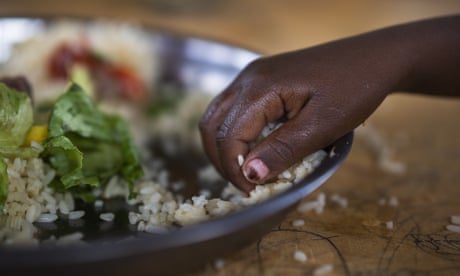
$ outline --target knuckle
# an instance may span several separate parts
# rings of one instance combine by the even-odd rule
[[[226,143],[225,142],[229,139],[229,133],[231,128],[229,124],[227,122],[223,122],[217,129],[216,138],[217,145],[219,146]]]
[[[278,137],[274,137],[273,141],[268,142],[268,146],[278,159],[282,160],[284,162],[289,162],[293,160],[295,152],[293,148],[293,144],[283,139]]]

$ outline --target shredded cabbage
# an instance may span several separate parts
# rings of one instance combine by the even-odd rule
[[[59,97],[53,107],[48,126],[48,138],[43,145],[44,149],[42,156],[56,171],[57,177],[53,184],[58,189],[68,189],[76,187],[77,194],[81,194],[83,189],[98,186],[106,182],[114,175],[119,175],[129,183],[132,191],[133,181],[143,175],[143,171],[138,161],[137,155],[130,136],[128,124],[121,117],[104,113],[99,110],[96,105],[78,84],[72,84],[66,93]]]

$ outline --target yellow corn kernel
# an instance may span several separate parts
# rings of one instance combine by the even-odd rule
[[[24,143],[24,146],[30,146],[31,142],[34,141],[38,143],[40,143],[47,138],[48,134],[48,127],[45,125],[38,125],[36,126],[32,126],[32,128],[30,130]]]

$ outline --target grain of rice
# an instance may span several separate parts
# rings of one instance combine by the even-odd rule
[[[286,170],[280,174],[279,177],[279,178],[291,180],[293,179],[293,175],[292,174],[289,170]]]
[[[41,214],[36,221],[42,223],[48,223],[56,221],[58,217],[57,216],[56,214]]]
[[[46,174],[44,179],[43,182],[43,183],[45,186],[49,184],[54,178],[56,174],[55,170],[49,170],[47,174]]]
[[[70,210],[68,206],[67,207],[67,203],[63,200],[62,199],[59,203],[58,207],[60,212],[65,215],[69,214]]]
[[[203,196],[208,199],[209,198],[210,198],[212,194],[210,190],[206,189],[201,189],[198,194],[200,195],[198,196]]]
[[[238,164],[240,167],[242,166],[244,162],[244,158],[243,155],[239,154],[237,158]]]
[[[309,202],[304,202],[300,204],[297,208],[297,211],[300,212],[308,212],[312,210],[314,210],[318,208],[318,202],[316,201],[307,201]]]
[[[115,217],[114,213],[110,213],[111,212],[107,213],[101,213],[99,216],[100,219],[104,221],[109,222],[113,221]]]
[[[62,245],[75,244],[75,242],[79,241],[84,237],[83,233],[79,232],[75,232],[70,234],[64,235],[58,238],[56,242],[57,245]]]
[[[294,258],[296,261],[303,262],[307,261],[307,259],[308,259],[306,255],[303,251],[297,250],[294,253]]]
[[[392,229],[394,228],[394,222],[392,221],[387,221],[386,223],[385,221],[386,228],[391,230]]]
[[[145,231],[145,223],[144,221],[140,221],[137,226],[137,230],[140,231]]]
[[[147,224],[144,230],[145,232],[153,234],[162,234],[167,232],[169,228],[158,226],[159,225]]]
[[[52,194],[48,192],[44,192],[43,194],[42,192],[42,196],[45,201],[53,205],[57,204],[56,203],[56,199],[52,196]]]
[[[315,269],[313,274],[316,276],[325,275],[323,274],[331,273],[333,270],[333,265],[331,264],[325,264]]]
[[[73,211],[69,212],[68,217],[69,220],[74,220],[82,218],[85,214],[85,211],[81,210],[76,210],[78,211]]]
[[[104,204],[104,202],[105,201],[98,199],[94,201],[94,207],[100,209],[98,208],[102,208]]]
[[[35,204],[33,204],[27,209],[26,216],[26,220],[31,223],[33,222],[39,217],[40,213],[39,206]]]
[[[460,225],[460,215],[453,215],[450,220],[452,224]]]
[[[326,204],[326,197],[324,193],[322,191],[320,194],[319,192],[317,199],[313,201],[309,201],[302,203],[297,207],[297,211],[302,212],[308,212],[312,210],[313,210],[318,214],[322,213]]]
[[[335,151],[336,149],[335,145],[330,151],[329,156],[329,158],[331,158],[335,157],[336,153]]]
[[[292,226],[297,227],[303,226],[305,225],[305,221],[302,219],[297,219],[293,221],[292,222]]]
[[[446,228],[448,230],[456,233],[460,233],[460,225],[447,225]]]
[[[158,182],[162,187],[166,188],[169,184],[169,172],[165,170],[162,170],[158,175]]]
[[[337,194],[335,194],[330,197],[330,199],[331,201],[337,203],[340,207],[344,208],[348,207],[348,199],[341,196]]]
[[[112,176],[106,186],[105,190],[103,192],[103,197],[106,198],[112,198],[120,196],[123,197],[127,198],[129,194],[129,190],[128,183],[124,181],[117,176]]]
[[[222,259],[216,259],[214,262],[214,268],[218,270],[219,270],[223,269],[225,265],[225,261]]]
[[[366,142],[375,155],[380,169],[386,172],[394,174],[403,174],[406,170],[406,165],[402,162],[395,160],[394,156],[394,152],[393,148],[389,145],[382,135],[379,130],[370,124],[366,124],[366,127],[360,127],[356,128],[355,132],[357,136],[364,138],[364,142]]]
[[[140,217],[140,214],[133,212],[129,212],[128,217],[130,224],[135,224],[139,221]]]
[[[398,206],[399,204],[398,198],[394,196],[391,196],[388,201],[388,205],[394,207]]]
[[[40,143],[37,142],[32,140],[30,144],[31,148],[32,148],[38,151],[38,152],[42,152],[44,148],[43,147]]]

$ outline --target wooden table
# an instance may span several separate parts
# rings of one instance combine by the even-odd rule
[[[351,154],[336,174],[317,192],[303,201],[315,200],[320,192],[327,196],[326,207],[322,213],[293,211],[281,224],[260,240],[239,252],[195,274],[202,275],[308,275],[325,265],[331,265],[329,275],[419,275],[449,275],[460,274],[460,235],[446,230],[451,215],[460,215],[460,100],[401,95],[394,95],[389,97],[358,131]],[[95,14],[110,17],[121,17],[144,21],[159,27],[235,43],[269,54],[301,48],[393,24],[433,16],[460,12],[460,1],[329,1],[325,3],[301,1],[212,1],[208,0],[186,1],[102,1],[83,1],[70,11],[76,15]],[[400,173],[384,170],[378,159],[389,148],[393,153],[389,158],[400,163],[404,168]],[[53,1],[52,9],[44,0],[33,11],[45,14],[61,10],[68,11],[67,1]],[[35,1],[20,0],[1,3],[3,12],[18,10],[25,3],[33,6]],[[336,194],[349,201],[345,209],[330,199]],[[297,250],[304,252],[308,260],[299,263],[293,256]],[[106,2],[119,3],[121,7],[100,12]],[[292,222],[299,219],[306,223],[302,226],[294,226]],[[386,143],[385,147],[372,145],[377,141]],[[143,7],[135,6],[135,2],[143,3]]]

